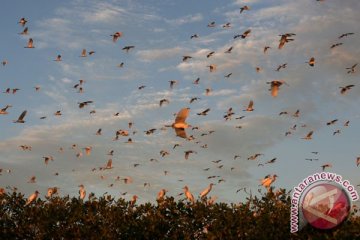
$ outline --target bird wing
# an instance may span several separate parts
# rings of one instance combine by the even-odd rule
[[[187,138],[186,131],[183,129],[179,128],[175,128],[175,132],[177,136],[183,138]]]
[[[23,119],[25,116],[27,112],[26,110],[22,112],[18,119],[19,120],[23,120]]]
[[[177,115],[175,119],[175,123],[184,123],[189,114],[189,110],[190,112],[189,108],[184,108],[180,110]]]
[[[252,108],[253,106],[253,100],[250,100],[248,107],[248,108]]]
[[[313,132],[314,131],[310,131],[307,135],[306,137],[310,138],[312,136]]]

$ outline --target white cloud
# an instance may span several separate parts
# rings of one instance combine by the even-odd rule
[[[180,18],[174,19],[166,19],[165,21],[169,23],[169,24],[178,25],[182,25],[190,23],[198,22],[203,20],[203,15],[200,13],[196,13],[198,14],[184,16]]]
[[[175,48],[156,49],[144,50],[140,50],[137,52],[137,56],[138,56],[140,61],[150,62],[156,60],[162,60],[170,58],[177,57],[180,59],[182,58],[182,55],[185,55],[186,49],[185,49],[181,47],[173,47]]]

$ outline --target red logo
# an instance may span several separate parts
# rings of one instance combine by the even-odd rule
[[[349,214],[350,210],[350,200],[348,196],[345,191],[341,188],[331,184],[325,183],[320,183],[310,189],[305,195],[302,202],[302,210],[304,217],[307,221],[310,224],[314,227],[320,229],[331,229],[339,225],[346,219]]]

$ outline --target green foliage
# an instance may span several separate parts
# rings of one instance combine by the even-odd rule
[[[185,201],[175,201],[173,197],[168,197],[154,204],[150,203],[133,206],[128,202],[121,198],[115,201],[110,195],[85,201],[67,196],[63,197],[54,197],[44,200],[39,199],[25,207],[26,200],[21,193],[4,194],[0,196],[0,233],[1,239],[360,239],[360,217],[352,213],[347,221],[337,228],[330,231],[320,231],[308,226],[295,234],[290,234],[290,194],[282,191],[275,194],[271,191],[260,197],[249,197],[244,203],[234,204],[216,203],[210,206],[205,201],[198,201],[193,204]]]

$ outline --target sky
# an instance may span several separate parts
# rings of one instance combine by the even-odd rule
[[[237,190],[243,188],[254,193],[266,189],[258,185],[263,176],[276,174],[275,188],[291,189],[308,176],[322,170],[321,166],[328,163],[333,166],[325,170],[340,174],[354,185],[360,184],[359,171],[355,161],[360,155],[359,147],[360,119],[360,93],[358,70],[351,73],[346,69],[359,62],[360,26],[360,2],[356,0],[338,1],[333,0],[269,1],[250,0],[222,1],[161,1],[89,0],[39,1],[33,2],[16,0],[3,2],[0,12],[0,27],[2,31],[0,51],[0,62],[6,61],[6,65],[0,65],[0,108],[11,105],[7,110],[8,114],[0,115],[0,169],[0,187],[16,187],[27,196],[37,189],[43,197],[49,187],[58,187],[61,196],[78,196],[79,185],[83,184],[88,193],[93,192],[99,196],[105,193],[129,199],[136,193],[139,202],[155,201],[157,193],[163,188],[168,190],[167,194],[179,200],[186,184],[195,197],[211,183],[216,183],[209,195],[218,197],[218,201],[233,203],[241,202],[248,196],[246,192]],[[173,129],[163,126],[173,124],[177,111],[188,106],[191,110],[186,122],[199,129],[187,129],[187,136],[194,136],[193,141],[177,137]],[[284,80],[277,97],[271,97],[268,83],[274,80]],[[295,33],[282,49],[278,49],[280,34]],[[114,140],[117,130],[127,130],[131,135]],[[19,34],[25,29],[18,22],[23,17],[27,20],[28,34]],[[12,123],[26,109],[25,123]],[[227,122],[223,117],[230,107],[235,114]],[[244,112],[250,100],[254,101],[254,112]],[[100,170],[111,157],[113,169]],[[114,43],[110,35],[121,31],[121,37]],[[251,33],[245,38],[233,38],[249,29]],[[340,87],[355,85],[344,94],[340,94]],[[82,49],[96,53],[80,58]],[[7,89],[20,88],[15,94],[2,93]],[[94,101],[80,110],[78,102]],[[35,48],[25,48],[29,39],[33,39]],[[82,92],[73,87],[83,79]],[[184,151],[196,151],[185,161]],[[316,59],[313,68],[307,63],[312,56]],[[44,156],[52,156],[54,160],[44,164]],[[312,140],[301,139],[313,130]],[[262,153],[255,161],[247,158],[257,153]],[[132,178],[133,182],[116,181],[117,176],[121,179]],[[209,64],[216,64],[216,71],[209,72]],[[206,116],[197,115],[207,108],[211,108]],[[31,146],[31,151],[20,149],[21,145]],[[334,119],[339,119],[333,126],[325,124]],[[160,99],[166,99],[170,102],[159,106]],[[36,183],[27,183],[32,176],[36,176]],[[91,155],[85,154],[85,147],[91,147]],[[160,150],[168,151],[169,155],[161,157]],[[145,131],[156,128],[153,134],[147,135]],[[126,46],[135,46],[127,52],[122,49]],[[287,67],[276,71],[277,67],[285,63]],[[251,8],[240,13],[240,8],[245,6]],[[338,39],[343,33],[355,33],[344,37]],[[176,79],[176,83],[171,89],[169,83]],[[183,56],[192,56],[189,60],[183,61]],[[215,27],[207,27],[210,22],[215,22]],[[61,116],[54,116],[55,111],[61,111]],[[194,97],[200,98],[192,103],[188,102]],[[211,89],[210,94],[205,95],[205,89]],[[100,127],[103,134],[95,135]],[[113,157],[106,154],[114,149]],[[231,54],[224,52],[232,46]],[[62,61],[54,61],[60,54]],[[292,116],[299,109],[299,117]],[[126,143],[130,136],[134,143]],[[264,164],[274,158],[275,163]],[[264,53],[264,46],[271,47]],[[199,77],[199,84],[192,84]],[[330,49],[336,43],[343,44]],[[128,122],[134,123],[129,130]],[[174,143],[180,145],[173,150]],[[191,38],[196,33],[199,38]]]

